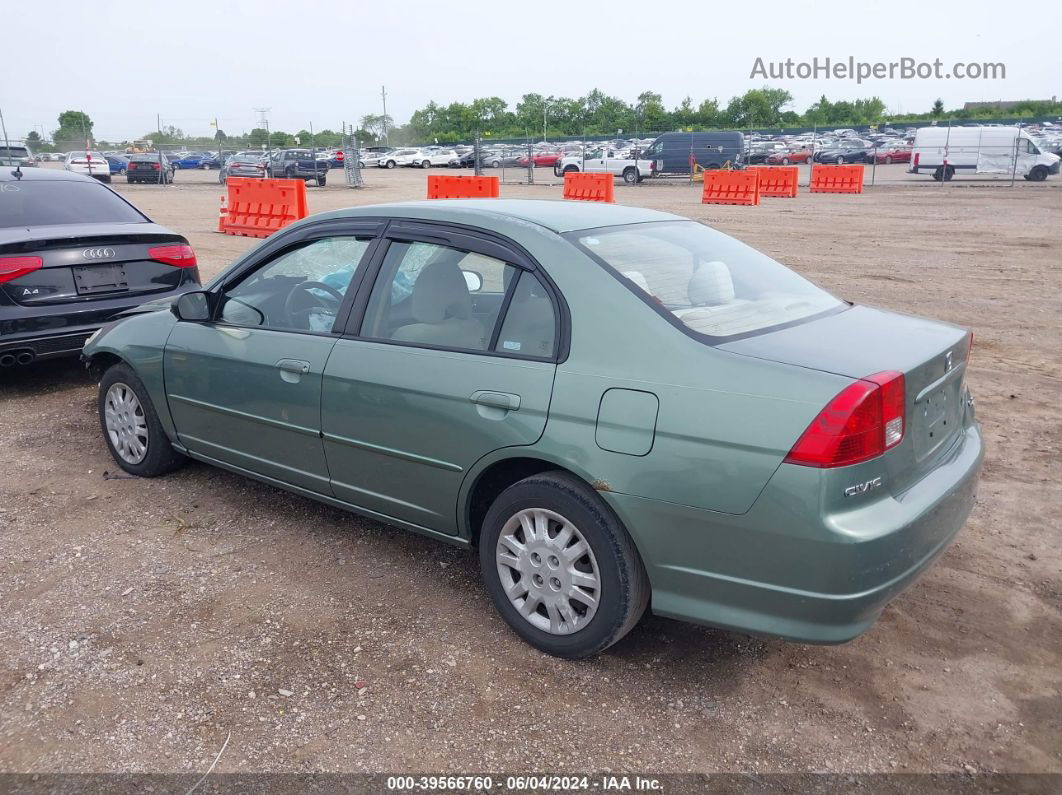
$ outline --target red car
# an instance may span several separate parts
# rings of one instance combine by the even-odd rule
[[[560,161],[564,156],[562,152],[535,153],[532,159],[533,167],[552,167]],[[523,156],[517,162],[517,166],[526,168],[528,165],[528,156]]]
[[[786,152],[777,152],[768,156],[766,163],[773,165],[787,165],[795,163],[805,163],[810,162],[812,155],[812,149],[803,148],[797,150]]]
[[[890,146],[885,148],[879,149],[874,153],[874,159],[877,164],[907,163],[911,162],[911,148],[902,146]]]

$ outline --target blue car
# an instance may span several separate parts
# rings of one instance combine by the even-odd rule
[[[115,175],[113,174],[125,175],[127,172],[129,160],[128,158],[121,156],[107,155],[106,157],[109,167],[110,174]]]
[[[211,155],[204,153],[190,153],[182,158],[171,160],[171,163],[179,169],[189,169],[200,168],[202,161]]]

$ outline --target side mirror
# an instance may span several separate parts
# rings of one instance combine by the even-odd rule
[[[469,270],[462,270],[463,275],[469,292],[477,292],[483,287],[483,277],[477,272]]]
[[[182,294],[171,306],[172,313],[180,320],[196,322],[202,322],[210,320],[211,308],[209,299],[210,295],[207,291],[193,291]]]

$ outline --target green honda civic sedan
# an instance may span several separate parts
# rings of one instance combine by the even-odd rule
[[[486,589],[506,623],[527,642],[549,654],[578,658],[602,651],[627,633],[647,610],[677,619],[813,643],[840,643],[856,636],[949,545],[971,511],[983,456],[982,438],[964,378],[973,335],[950,324],[850,304],[823,291],[774,260],[699,222],[655,211],[597,203],[493,200],[436,201],[355,208],[312,216],[271,236],[200,291],[143,307],[96,333],[83,355],[101,374],[98,407],[104,439],[119,466],[136,476],[159,476],[193,458],[389,524],[478,550]]]

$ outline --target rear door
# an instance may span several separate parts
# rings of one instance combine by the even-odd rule
[[[537,266],[519,253],[484,238],[433,225],[393,223],[377,254],[371,292],[367,276],[345,337],[337,342],[325,370],[322,399],[322,432],[335,497],[404,523],[452,534],[457,533],[457,493],[467,470],[484,455],[503,447],[534,444],[544,429],[553,385],[559,329],[556,296],[536,272]]]
[[[212,322],[177,322],[168,340],[164,360],[168,404],[181,443],[199,456],[318,493],[330,494],[329,477],[320,436],[321,378],[362,273],[361,265],[375,242],[376,224],[329,224],[281,240],[264,250],[261,258],[239,272],[217,290]]]

